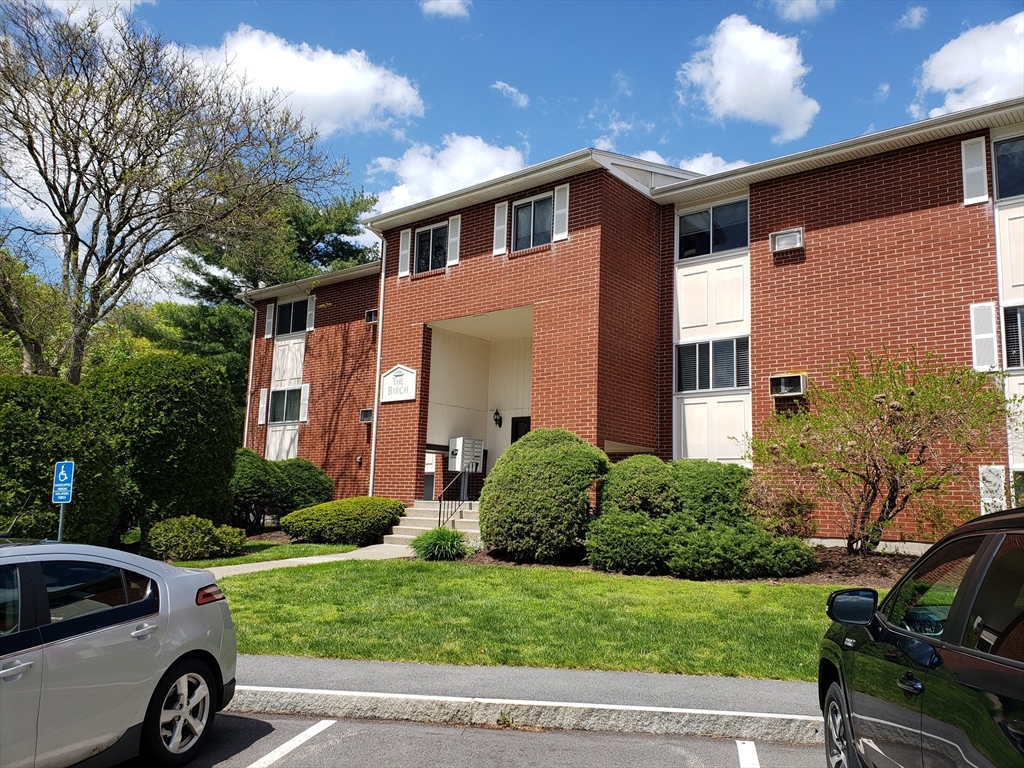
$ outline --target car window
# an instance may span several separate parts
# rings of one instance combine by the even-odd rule
[[[952,602],[975,555],[984,538],[976,536],[957,540],[935,551],[911,570],[907,577],[887,599],[882,610],[892,624],[929,637],[938,637],[942,635]]]
[[[17,568],[12,565],[0,566],[0,636],[12,634],[18,630],[20,617],[20,588]]]
[[[59,622],[127,604],[125,588],[120,569],[110,565],[81,561],[43,561],[42,568],[49,604],[51,622]]]
[[[155,593],[156,589],[156,585],[151,578],[128,570],[124,570],[125,584],[128,595],[128,602],[132,604],[145,600]]]
[[[969,616],[963,646],[1024,663],[1024,534],[1008,534],[1004,540],[983,581]]]

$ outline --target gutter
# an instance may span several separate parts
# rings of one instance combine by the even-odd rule
[[[253,326],[250,344],[250,354],[246,396],[245,414],[243,428],[243,447],[248,449],[248,433],[249,429],[252,385],[252,379],[254,363],[255,338],[257,330],[258,313],[254,304],[253,304],[244,293],[238,295],[242,302],[253,311]]]
[[[376,371],[374,389],[373,417],[371,432],[371,454],[370,458],[368,495],[372,497],[374,493],[375,475],[375,467],[377,446],[378,417],[380,398],[380,389],[383,333],[385,276],[386,270],[386,241],[381,234],[381,243],[380,272],[377,329],[378,340],[377,342]]]

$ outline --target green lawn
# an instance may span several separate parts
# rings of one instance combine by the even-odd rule
[[[233,557],[194,561],[181,561],[173,564],[183,567],[207,568],[220,566],[314,556],[349,552],[357,548],[353,545],[295,544],[282,544],[258,541],[249,541],[244,546],[245,554]]]
[[[816,677],[819,642],[828,624],[824,608],[831,586],[699,583],[663,578],[625,577],[582,571],[388,560],[339,562],[256,573],[221,579],[238,631],[238,648],[240,653],[419,662],[461,665],[510,665],[812,680]]]

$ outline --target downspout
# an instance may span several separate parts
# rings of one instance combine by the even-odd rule
[[[257,330],[258,311],[245,294],[240,294],[241,301],[253,311],[253,327],[250,345],[250,356],[247,383],[245,414],[243,429],[243,447],[248,449],[248,436],[250,416],[253,368],[254,362],[255,338]]]
[[[384,296],[386,265],[386,241],[381,232],[377,233],[381,240],[381,261],[377,326],[378,339],[376,361],[375,393],[371,441],[370,472],[368,495],[373,497],[374,493],[377,442],[378,415],[380,399],[380,387],[381,373],[384,309]]]

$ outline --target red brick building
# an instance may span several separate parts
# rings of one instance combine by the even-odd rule
[[[597,150],[583,150],[498,179],[369,219],[369,227],[383,239],[380,262],[248,294],[257,311],[245,444],[270,458],[308,457],[335,478],[338,497],[370,493],[409,500],[435,497],[446,482],[449,440],[458,436],[483,441],[485,473],[511,441],[532,427],[566,427],[617,458],[636,453],[742,462],[742,441],[779,403],[771,391],[818,378],[849,352],[935,350],[950,362],[1008,370],[1010,392],[1024,391],[1024,100],[1015,100],[925,121],[707,177]],[[984,455],[976,484],[960,493],[974,505],[1003,506],[1012,473],[1024,473],[1024,452],[1014,435]],[[825,515],[822,535],[841,533]]]

